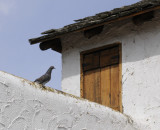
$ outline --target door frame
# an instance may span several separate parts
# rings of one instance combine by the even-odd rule
[[[80,95],[82,99],[84,96],[83,81],[84,77],[83,70],[83,65],[82,67],[83,63],[83,55],[85,54],[92,53],[92,52],[104,50],[112,47],[117,46],[119,47],[119,98],[120,110],[121,114],[123,112],[122,101],[122,44],[119,42],[115,42],[115,43],[107,45],[101,47],[95,48],[89,50],[83,51],[80,53]]]

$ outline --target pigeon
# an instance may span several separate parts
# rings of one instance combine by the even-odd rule
[[[51,66],[44,75],[43,75],[35,80],[34,82],[44,85],[48,82],[50,81],[51,77],[51,73],[54,68],[55,70],[54,66]],[[44,86],[43,85],[43,87],[44,87]]]

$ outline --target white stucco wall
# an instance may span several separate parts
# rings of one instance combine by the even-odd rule
[[[62,57],[63,64],[62,65],[63,70],[62,73],[62,90],[69,93],[80,96],[80,52],[94,48],[118,42],[122,42],[122,100],[123,110],[125,114],[129,115],[136,120],[145,124],[153,130],[160,130],[160,68],[160,12],[157,11],[153,20],[145,23],[139,26],[134,25],[130,19],[129,19],[111,24],[105,26],[104,30],[101,34],[90,39],[84,38],[83,33],[76,33],[70,34],[64,37],[63,36],[62,45],[63,50]]]
[[[0,72],[0,130],[134,130],[138,130],[145,127],[141,125],[137,125],[132,119],[127,116],[125,116],[118,112],[113,111],[108,108],[71,95],[58,91],[48,88],[45,90],[41,88],[41,86],[36,83],[31,82],[21,78],[19,78],[1,71]]]

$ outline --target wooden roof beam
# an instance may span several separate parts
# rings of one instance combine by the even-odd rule
[[[51,49],[56,51],[60,53],[62,52],[62,47],[60,38],[55,38],[57,39],[54,39],[40,43],[39,48],[40,46],[41,51],[42,49],[43,51],[51,48]]]

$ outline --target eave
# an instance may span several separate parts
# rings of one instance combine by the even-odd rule
[[[30,44],[43,43],[43,44],[49,41],[53,43],[49,45],[53,46],[52,45],[54,46],[54,39],[59,39],[59,42],[61,37],[62,36],[69,33],[76,32],[84,31],[85,32],[92,29],[103,26],[103,25],[111,23],[122,20],[143,14],[149,12],[159,9],[160,9],[160,0],[145,0],[134,4],[120,8],[117,8],[110,11],[104,12],[97,14],[94,16],[92,16],[77,20],[75,20],[76,23],[71,24],[59,29],[53,29],[43,32],[44,35],[36,38],[29,39]],[[54,47],[49,47],[48,45],[47,49],[50,48],[51,48],[56,51],[61,52],[60,46],[57,47],[59,48]],[[56,43],[57,45],[57,42]]]

